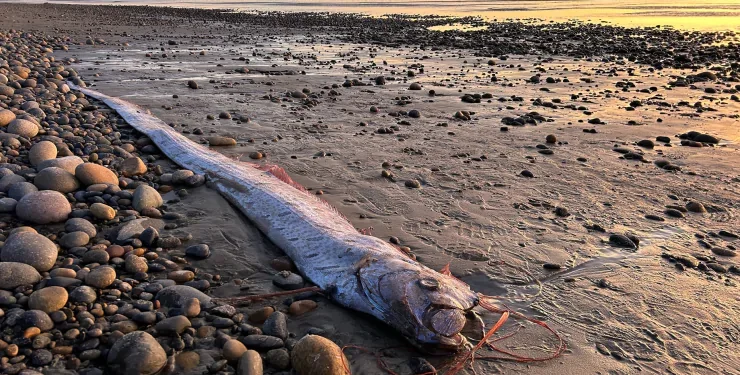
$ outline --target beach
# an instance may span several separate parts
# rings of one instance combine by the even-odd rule
[[[495,296],[500,304],[547,323],[564,337],[568,349],[561,357],[547,362],[475,361],[477,373],[615,373],[733,374],[740,368],[740,301],[737,293],[740,195],[740,73],[736,34],[727,31],[685,32],[664,27],[636,29],[587,23],[492,22],[468,16],[457,18],[370,18],[345,14],[220,12],[206,9],[2,3],[3,29],[55,39],[52,57],[75,71],[88,88],[138,104],[194,141],[205,144],[214,136],[235,140],[234,145],[212,147],[231,159],[281,167],[310,193],[330,203],[356,227],[404,248],[423,264],[439,271],[449,264],[452,274],[480,293]],[[211,253],[204,259],[189,257],[180,269],[192,271],[194,281],[208,280],[204,293],[216,299],[275,292],[275,261],[284,254],[215,191],[202,182],[160,189],[167,212],[177,213],[176,225],[162,226],[159,233],[189,240],[157,255],[179,262],[190,245],[207,243]],[[421,357],[441,370],[451,359],[418,352],[385,324],[314,295],[309,297],[318,307],[302,315],[285,314],[291,341],[315,332],[341,346],[356,345],[381,354],[394,372],[415,373],[408,359]],[[236,323],[179,350],[164,347],[176,373],[239,373],[233,359],[212,371],[223,358],[224,340],[250,337]],[[29,359],[36,348],[19,341],[28,358],[6,355],[1,365],[6,374],[22,367],[98,373],[108,367],[110,346],[101,338],[98,357],[79,361],[85,339],[67,340],[72,353],[53,352],[55,360],[36,367]],[[547,331],[522,321],[508,324],[498,335],[517,334],[498,343],[511,351],[533,357],[546,357],[555,344]],[[145,159],[148,171],[134,182],[170,187],[151,171],[156,164],[167,174],[179,169],[164,157],[148,157],[133,137],[131,152]],[[229,319],[241,313],[246,322],[269,306],[284,313],[297,299],[287,297],[239,305]],[[374,355],[351,349],[346,352],[353,374],[381,374]],[[92,236],[80,254],[61,249],[55,269],[74,264],[97,244]],[[264,356],[264,374],[288,373],[274,354]],[[21,116],[24,94],[17,90],[1,102]],[[9,308],[4,308],[3,342],[11,343],[20,328],[8,324]],[[94,220],[100,240],[121,223]],[[18,163],[45,132],[21,142]],[[21,224],[14,214],[5,214],[3,236]],[[57,113],[40,115],[40,129],[52,129]],[[111,314],[103,314],[102,337],[113,335]],[[38,224],[39,234],[59,234],[70,230]],[[125,292],[114,302],[122,307],[138,299]],[[151,283],[162,276],[155,270],[137,282]],[[81,158],[90,163],[90,150],[80,145]],[[499,317],[485,312],[482,319],[490,325]],[[90,113],[109,113],[101,103]],[[138,331],[153,331],[141,322]]]

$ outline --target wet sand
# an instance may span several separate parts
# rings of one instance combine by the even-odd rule
[[[209,134],[236,137],[238,146],[218,149],[226,155],[248,162],[255,151],[267,156],[257,162],[282,165],[296,181],[334,205],[358,228],[370,228],[380,239],[395,237],[425,264],[438,270],[449,262],[453,273],[479,292],[500,296],[502,303],[548,322],[566,337],[569,351],[559,359],[539,364],[475,362],[482,373],[734,373],[739,366],[740,306],[737,290],[738,257],[720,256],[699,244],[700,237],[712,247],[734,250],[740,242],[719,232],[740,232],[739,208],[740,160],[737,89],[737,69],[719,55],[700,58],[709,65],[698,69],[660,69],[619,58],[599,59],[546,53],[491,55],[474,48],[420,48],[412,30],[405,34],[409,44],[376,40],[374,45],[351,40],[352,28],[313,27],[277,28],[166,15],[148,18],[141,10],[115,13],[132,15],[130,19],[112,21],[85,7],[3,5],[5,28],[64,33],[81,42],[54,56],[78,60],[72,65],[93,89],[140,104],[198,141]],[[201,186],[174,207],[190,216],[187,229],[198,241],[210,244],[214,256],[192,264],[207,272],[221,274],[226,283],[211,290],[216,297],[241,294],[272,292],[270,260],[282,254],[213,191]],[[322,300],[316,311],[290,320],[291,330],[302,334],[311,327],[323,327],[334,342],[377,349],[405,345],[398,336],[379,323]],[[545,331],[530,327],[501,345],[534,356],[552,344]],[[720,142],[699,147],[682,146],[678,135],[691,131],[714,135]],[[349,352],[354,374],[379,374],[372,356]],[[721,79],[676,86],[677,77],[699,74],[714,66]],[[407,359],[419,355],[410,348],[390,353],[389,363],[402,373],[408,373]],[[637,249],[618,248],[608,241],[611,234],[632,234],[641,240]],[[685,212],[680,219],[664,214],[668,206],[686,207],[689,202],[702,202],[706,213]],[[461,101],[463,94],[487,94],[478,104]],[[680,168],[671,172],[654,164],[663,159]],[[516,127],[515,119],[528,114],[531,123]],[[636,145],[641,140],[654,140],[654,149]],[[348,79],[368,84],[342,87]],[[385,85],[374,85],[377,76],[387,77]],[[421,188],[407,188],[407,181],[417,181]],[[422,90],[408,90],[412,82],[422,85]],[[502,334],[515,331],[516,324],[509,324]],[[428,357],[433,364],[444,364],[444,359]],[[310,89],[305,98],[292,92]],[[220,112],[228,112],[232,119],[219,119]],[[658,136],[669,137],[670,143],[655,141]],[[105,42],[84,44],[87,37]],[[192,79],[201,89],[187,88]],[[648,57],[649,50],[631,52]],[[238,287],[230,279],[245,279]],[[698,268],[675,265],[699,263]],[[204,135],[191,135],[198,127]],[[546,143],[549,134],[558,140]]]

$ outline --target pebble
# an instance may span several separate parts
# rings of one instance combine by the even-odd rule
[[[222,350],[222,354],[223,358],[230,362],[239,360],[248,349],[239,341],[234,339],[230,339],[224,344]]]
[[[115,269],[109,266],[99,266],[89,272],[85,277],[85,283],[90,286],[101,289],[107,288],[109,286],[114,282],[116,278],[116,274]]]
[[[247,350],[243,354],[239,360],[237,367],[236,375],[263,375],[263,366],[262,359],[258,352],[253,350]]]
[[[40,310],[28,310],[23,313],[18,320],[18,324],[24,329],[32,327],[37,327],[40,331],[45,332],[54,329],[54,324],[53,322],[47,313]]]
[[[66,156],[64,157],[60,157],[55,159],[51,159],[40,162],[37,166],[37,170],[40,171],[46,168],[54,167],[58,167],[65,170],[74,175],[78,166],[83,164],[83,160],[77,156]]]
[[[69,297],[65,288],[54,286],[50,286],[45,288],[37,290],[31,294],[28,301],[28,305],[30,309],[42,311],[46,313],[50,313],[59,310],[65,306]]]
[[[191,246],[185,249],[185,254],[192,257],[202,259],[208,258],[211,254],[210,247],[206,244],[200,244]]]
[[[154,326],[158,334],[163,335],[168,335],[170,336],[182,334],[187,328],[191,327],[191,323],[189,319],[184,316],[180,315],[167,318],[159,322]]]
[[[135,191],[133,197],[133,206],[137,211],[141,211],[145,208],[158,208],[164,204],[163,199],[158,191],[150,186],[146,185],[140,185]]]
[[[287,323],[287,317],[283,312],[277,311],[270,315],[264,323],[262,329],[264,334],[277,337],[283,340],[287,339],[289,333]]]
[[[0,262],[0,289],[7,290],[12,290],[23,285],[33,285],[40,281],[42,277],[34,267],[23,263],[13,262],[4,262]]]
[[[737,254],[737,252],[726,248],[715,246],[711,248],[712,252],[717,255],[727,257],[735,257]]]
[[[302,375],[351,375],[344,365],[350,363],[337,345],[328,339],[315,335],[306,335],[297,342],[293,348],[291,354],[291,360],[293,367],[297,374]]]
[[[9,123],[7,126],[7,132],[9,133],[16,134],[22,137],[29,138],[29,139],[35,137],[39,132],[39,126],[35,123],[31,121],[17,118]]]
[[[243,336],[240,340],[246,347],[250,349],[261,350],[267,350],[280,348],[284,346],[284,343],[282,339],[276,337],[265,335],[250,335],[248,336]]]
[[[84,186],[88,186],[96,184],[107,184],[117,186],[119,185],[118,178],[114,172],[104,166],[92,163],[84,163],[76,166],[74,175],[80,182]]]
[[[266,354],[266,359],[270,366],[279,370],[286,370],[290,368],[291,363],[291,359],[288,350],[284,348],[276,349],[269,350]]]
[[[313,310],[317,308],[318,304],[314,301],[310,300],[300,300],[292,303],[289,308],[289,312],[291,315],[298,316],[304,314]]]
[[[88,244],[90,240],[90,236],[86,232],[80,231],[76,231],[74,232],[70,232],[62,236],[58,243],[64,248],[69,249],[76,247],[80,247],[84,246]]]
[[[130,254],[125,258],[124,267],[126,272],[134,274],[137,273],[144,273],[148,271],[148,265],[146,260],[144,257],[140,257],[134,254]]]
[[[38,188],[33,184],[29,182],[17,182],[12,184],[8,187],[7,196],[17,201],[21,200],[25,195],[38,191]]]
[[[44,224],[55,223],[65,221],[71,212],[71,206],[66,197],[59,192],[46,190],[32,193],[26,195],[20,200],[16,206],[16,214],[20,219],[37,224]]]
[[[56,145],[49,141],[42,141],[33,145],[29,151],[28,155],[30,163],[34,166],[38,166],[42,162],[48,160],[55,159],[58,153]]]
[[[107,220],[105,221],[111,220],[116,217],[116,212],[114,208],[102,203],[93,203],[90,207],[90,213],[96,218],[102,220]]]
[[[0,109],[0,127],[4,127],[8,125],[10,122],[16,119],[16,115],[11,111],[6,109]]]
[[[177,271],[173,271],[168,274],[168,279],[174,280],[177,283],[184,283],[193,280],[195,276],[193,272],[188,270],[179,270]]]
[[[300,289],[304,286],[304,282],[303,278],[299,275],[288,271],[281,271],[276,274],[273,278],[273,284],[283,289],[290,290]]]
[[[45,272],[50,270],[54,265],[57,259],[58,252],[57,247],[53,242],[46,237],[37,233],[29,232],[20,232],[11,235],[5,242],[0,253],[0,260],[3,262],[14,262],[27,264],[33,267],[40,272]]]
[[[636,249],[638,245],[634,243],[632,239],[627,236],[620,234],[611,234],[609,238],[609,243],[615,246],[620,247]]]
[[[705,207],[702,203],[694,201],[690,201],[692,202],[687,203],[686,208],[688,211],[696,213],[706,213],[707,211]]]
[[[15,212],[17,202],[18,201],[14,199],[5,197],[7,198],[0,198],[0,213],[11,213]]]
[[[129,177],[142,175],[147,172],[147,167],[145,163],[138,157],[131,157],[126,159],[122,162],[120,167],[121,173],[124,177]]]
[[[211,136],[213,137],[208,137],[207,140],[210,146],[234,146],[238,143],[237,142],[234,138],[219,136]]]
[[[107,363],[121,374],[153,375],[159,372],[165,365],[167,361],[167,356],[163,348],[150,334],[142,331],[135,331],[127,334],[115,341],[107,355]]]
[[[97,295],[96,290],[89,286],[79,286],[72,290],[69,294],[69,300],[70,300],[76,303],[80,303],[89,304],[93,303],[97,299]],[[74,278],[70,280],[75,280]]]
[[[199,300],[201,306],[207,309],[213,306],[210,297],[196,289],[185,285],[172,285],[166,287],[157,293],[155,298],[163,307],[172,308],[182,308],[190,299],[195,298]]]
[[[69,193],[79,189],[80,185],[74,175],[63,169],[56,167],[50,167],[40,171],[34,179],[34,185],[40,190],[51,190],[63,193]]]

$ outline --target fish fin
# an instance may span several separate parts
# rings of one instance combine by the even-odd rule
[[[449,263],[443,267],[439,272],[444,275],[448,276],[452,276],[452,274],[450,270],[450,263]]]
[[[264,164],[266,165],[255,165],[256,168],[269,173],[280,180],[293,187],[301,191],[306,192],[308,191],[301,185],[295,182],[288,174],[284,169],[276,165]]]
[[[337,214],[349,222],[347,218],[333,206],[327,202],[319,198],[312,194],[304,187],[298,183],[293,180],[283,168],[276,165],[265,164],[263,165],[254,164],[248,163],[258,169],[269,173],[281,181],[287,184],[311,197],[324,204]]]

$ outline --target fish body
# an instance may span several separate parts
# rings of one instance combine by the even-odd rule
[[[405,256],[400,250],[388,243],[372,236],[361,234],[350,222],[327,203],[277,177],[275,172],[266,171],[253,164],[236,161],[190,140],[144,109],[133,104],[89,89],[70,84],[72,88],[103,102],[116,111],[133,127],[150,138],[166,156],[182,167],[207,176],[213,187],[236,207],[292,259],[300,273],[328,293],[333,300],[344,306],[373,316],[395,328],[412,343],[430,352],[458,351],[467,345],[465,338],[459,334],[465,324],[465,313],[478,304],[478,298],[468,285],[449,275],[439,273]]]

